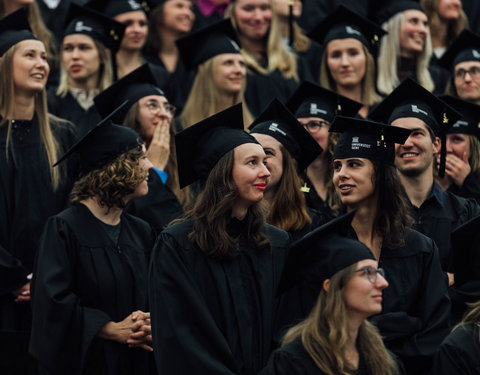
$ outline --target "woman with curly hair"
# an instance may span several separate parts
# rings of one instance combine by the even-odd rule
[[[148,311],[146,278],[149,255],[154,243],[154,235],[149,225],[140,219],[123,212],[126,205],[132,199],[143,196],[148,192],[147,177],[152,166],[146,155],[145,148],[134,131],[126,127],[113,124],[108,117],[70,149],[56,164],[75,153],[80,157],[81,173],[71,192],[71,207],[50,218],[45,226],[41,240],[32,284],[33,318],[30,351],[38,362],[40,374],[149,374],[151,343],[150,315]]]

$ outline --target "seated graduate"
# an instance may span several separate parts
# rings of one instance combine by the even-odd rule
[[[337,139],[337,135],[328,131],[331,123],[336,114],[340,114],[350,117],[354,117],[363,105],[339,94],[321,87],[305,80],[289,99],[286,105],[317,143],[322,147],[323,151],[316,159],[311,162],[306,171],[305,182],[308,188],[304,190],[307,206],[331,216],[336,213],[331,211],[336,204],[336,195],[334,191],[332,180],[333,168],[333,150]]]
[[[152,165],[146,156],[145,149],[136,132],[126,127],[114,124],[107,117],[68,151],[56,164],[60,163],[74,153],[80,155],[81,175],[74,185],[71,195],[73,206],[50,218],[45,226],[41,241],[32,283],[33,316],[30,352],[39,363],[39,374],[149,374],[151,359],[151,331],[147,300],[147,264],[155,238],[150,226],[142,220],[122,211],[129,200],[145,195],[148,191],[147,178]]]
[[[383,269],[378,268],[378,262],[370,250],[361,242],[345,237],[355,211],[351,211],[316,229],[292,245],[280,286],[280,292],[284,292],[302,280],[307,280],[318,296],[313,309],[306,319],[289,329],[283,339],[282,347],[273,353],[267,366],[260,374],[265,375],[284,374],[295,375],[326,374],[330,375],[347,374],[373,374],[383,375],[400,373],[394,360],[387,350],[377,329],[366,319],[370,316],[382,312],[382,291],[388,286]]]
[[[333,182],[344,209],[350,211],[356,208],[357,213],[352,221],[352,229],[349,234],[369,247],[382,267],[388,275],[389,287],[384,293],[382,313],[370,318],[379,330],[388,349],[398,356],[404,363],[408,374],[424,374],[428,372],[433,354],[449,331],[450,305],[447,289],[447,279],[439,261],[438,250],[433,240],[410,228],[413,221],[409,213],[408,203],[401,189],[401,184],[394,166],[395,154],[395,143],[403,144],[410,134],[410,130],[358,119],[336,116],[329,131],[341,133],[334,152],[334,169]]]
[[[128,101],[121,111],[117,112],[112,119],[115,123],[126,125],[137,132],[145,144],[147,151],[147,156],[153,165],[153,171],[149,175],[149,191],[147,195],[138,199],[131,201],[127,207],[127,211],[143,219],[151,224],[158,233],[172,220],[180,216],[183,212],[182,206],[187,206],[190,202],[190,196],[188,188],[181,190],[179,186],[172,119],[175,113],[175,108],[169,101],[161,87],[162,83],[156,80],[150,65],[144,64],[112,85],[106,90],[95,97],[94,101],[99,113],[104,117],[123,102]]]
[[[181,187],[200,179],[205,181],[205,187],[193,207],[182,221],[166,228],[159,236],[153,252],[149,275],[149,290],[156,365],[159,374],[257,374],[266,364],[271,351],[277,300],[275,293],[286,258],[289,237],[287,233],[266,223],[259,205],[271,175],[265,165],[266,154],[254,138],[244,131],[241,103],[188,128],[175,136]]]
[[[290,233],[293,239],[299,238],[328,220],[328,216],[312,209],[307,208],[305,198],[302,191],[302,181],[300,175],[317,156],[322,153],[322,149],[295,118],[291,112],[275,98],[262,113],[249,127],[250,133],[262,146],[267,156],[266,167],[272,175],[265,189],[264,198],[267,208],[267,222]]]
[[[75,124],[80,134],[84,135],[102,119],[94,106],[93,98],[113,83],[113,75],[112,56],[119,47],[124,32],[125,26],[91,9],[71,3],[69,9],[65,24],[61,52],[61,59],[60,82],[57,88],[51,87],[48,92],[48,107],[50,112],[55,115],[68,120]]]

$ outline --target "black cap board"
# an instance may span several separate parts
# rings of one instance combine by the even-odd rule
[[[363,105],[337,93],[329,90],[309,81],[303,81],[300,85],[288,100],[285,106],[298,118],[304,118],[317,117],[329,122],[332,122],[335,115],[339,114],[350,117],[354,117]]]
[[[39,40],[33,34],[30,27],[27,14],[24,8],[20,8],[20,9],[8,15],[0,20],[0,57],[14,45],[24,40]]]
[[[240,48],[238,39],[231,23],[230,19],[226,19],[208,26],[177,40],[176,42],[183,62],[191,69],[195,68],[200,64],[211,58],[220,54],[229,53],[240,53]]]
[[[150,9],[148,2],[144,0],[91,0],[84,4],[85,6],[95,10],[104,14],[108,17],[112,18],[120,14],[135,11],[143,11],[146,13],[148,13]]]
[[[392,126],[367,120],[342,116],[336,116],[328,131],[342,133],[337,142],[334,152],[333,158],[338,159],[353,158],[357,157],[381,161],[386,164],[393,165],[395,157],[395,143],[403,144],[410,135],[410,131],[406,129]]]
[[[453,256],[455,280],[455,285],[459,286],[467,282],[474,280],[480,281],[480,216],[476,216],[455,229],[451,235],[451,240]]]
[[[155,95],[165,96],[165,93],[158,86],[149,64],[144,64],[119,80],[98,95],[94,98],[95,106],[101,116],[105,117],[109,114],[122,103],[127,101],[127,104],[123,106],[121,111],[117,111],[112,118],[113,122],[121,124],[130,108],[140,99],[146,96]]]
[[[370,50],[379,43],[380,39],[386,32],[378,25],[345,7],[340,5],[308,34],[310,38],[325,46],[332,40],[340,39],[353,38],[358,40]]]
[[[408,10],[418,10],[424,12],[418,0],[371,0],[372,2],[370,7],[373,11],[374,14],[370,17],[380,24],[382,24],[398,13]]]
[[[136,132],[128,127],[121,125],[114,124],[110,119],[115,115],[116,111],[120,111],[125,103],[124,103],[108,116],[69,149],[54,165],[55,166],[62,162],[71,155],[75,153],[79,154],[80,160],[80,168],[82,173],[86,174],[91,171],[100,168],[109,163],[122,154],[137,147],[143,143]]]
[[[480,106],[463,100],[459,98],[447,95],[443,95],[439,97],[439,98],[448,104],[462,115],[462,119],[457,120],[448,131],[449,134],[464,134],[473,135],[480,139]]]
[[[291,245],[285,268],[282,274],[278,290],[278,294],[282,293],[298,284],[304,280],[315,290],[319,292],[325,280],[330,278],[341,270],[362,260],[369,259],[376,260],[369,248],[359,241],[352,239],[346,237],[356,211],[354,210],[346,214],[342,215],[315,229]]]
[[[240,145],[247,143],[259,144],[253,137],[243,130],[244,125],[243,120],[242,104],[239,103],[193,125],[178,133],[175,138],[180,187],[182,188],[189,185],[199,179],[205,180],[219,159],[229,151]]]
[[[447,50],[442,56],[438,63],[443,67],[452,72],[457,64],[467,61],[480,61],[480,36],[468,30],[463,30],[452,43]]]
[[[323,150],[318,144],[297,120],[287,108],[276,99],[275,98],[249,127],[250,134],[256,133],[268,135],[279,141],[296,161],[300,170],[306,169],[310,163],[314,160],[321,154]]]
[[[65,23],[64,37],[68,35],[77,34],[84,34],[89,36],[95,40],[100,42],[107,48],[114,52],[115,52],[119,49],[124,32],[125,26],[122,24],[113,20],[94,10],[71,2],[67,15]]]

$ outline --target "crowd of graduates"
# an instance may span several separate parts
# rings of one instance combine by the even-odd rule
[[[0,0],[0,374],[48,375],[250,374],[407,375],[480,374],[480,22],[480,2],[453,0]]]

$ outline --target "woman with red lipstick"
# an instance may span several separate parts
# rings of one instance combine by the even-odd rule
[[[149,280],[149,287],[154,347],[158,374],[257,374],[265,365],[271,351],[277,302],[276,291],[285,260],[289,234],[265,223],[260,204],[271,175],[265,165],[266,154],[255,139],[244,131],[241,103],[188,128],[176,135],[178,163],[181,187],[199,180],[203,181],[204,187],[194,206],[181,221],[165,229],[161,234],[153,251]]]
[[[351,224],[350,236],[362,242],[372,251],[379,263],[388,275],[390,287],[384,292],[382,313],[370,319],[378,327],[388,349],[397,355],[404,363],[408,374],[426,374],[431,366],[432,356],[448,332],[450,313],[450,302],[448,297],[446,276],[441,267],[437,247],[431,239],[410,228],[413,221],[409,213],[409,207],[394,165],[395,153],[395,143],[403,144],[410,134],[410,130],[384,125],[369,121],[337,116],[331,126],[329,131],[342,133],[334,150],[333,183],[345,211],[358,210]]]

